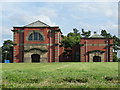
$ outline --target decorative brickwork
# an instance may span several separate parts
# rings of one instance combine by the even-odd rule
[[[37,21],[22,27],[13,27],[13,35],[14,43],[16,44],[13,49],[13,62],[29,62],[27,63],[36,62],[112,62],[113,60],[113,49],[112,45],[113,43],[113,39],[111,38],[105,38],[97,34],[96,34],[89,38],[81,38],[79,46],[75,46],[71,49],[72,48],[64,48],[61,44],[62,36],[61,38],[62,33],[57,25],[52,27],[40,21]]]
[[[40,21],[35,21],[37,22],[34,22],[28,25],[21,27],[13,27],[13,30],[12,30],[14,34],[14,42],[16,43],[16,47],[15,45],[14,48],[13,52],[14,52],[13,58],[14,58],[13,62],[32,62],[33,60],[32,55],[36,56],[38,55],[40,57],[38,61],[41,62],[59,62],[59,38],[58,34],[61,34],[61,32],[58,26],[52,27],[51,27],[48,25]],[[61,52],[63,52],[62,50]]]
[[[83,62],[93,62],[94,55],[95,56],[101,57],[100,58],[101,60],[99,61],[104,62],[112,62],[113,60],[113,56],[112,55],[113,51],[111,43],[112,45],[113,43],[113,39],[111,38],[100,38],[102,37],[98,38],[100,37],[94,38],[96,37],[92,38],[93,37],[89,38],[82,38],[80,42],[80,43],[84,45],[80,47],[80,61]]]

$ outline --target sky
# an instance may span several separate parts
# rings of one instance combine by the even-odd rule
[[[118,4],[117,0],[115,0],[113,3],[113,0],[104,0],[104,2],[95,2],[95,0],[91,0],[93,1],[91,3],[90,0],[84,0],[87,2],[73,2],[73,0],[72,1],[60,2],[57,0],[55,1],[57,2],[48,2],[45,0],[43,0],[47,2],[36,2],[29,0],[32,2],[28,2],[28,0],[23,0],[25,1],[23,3],[22,0],[18,0],[18,2],[15,2],[15,0],[10,0],[8,1],[13,1],[11,2],[7,2],[8,0],[4,0],[7,1],[5,2],[0,3],[0,30],[2,30],[0,34],[0,46],[1,46],[4,40],[8,40],[8,39],[12,40],[13,38],[13,34],[11,30],[13,27],[14,26],[24,26],[38,20],[42,21],[47,24],[53,26],[59,26],[65,36],[67,33],[72,32],[73,28],[77,28],[81,33],[81,29],[84,28],[87,32],[87,30],[91,30],[93,34],[94,30],[95,31],[99,34],[102,29],[108,30],[107,31],[113,35],[118,35]]]

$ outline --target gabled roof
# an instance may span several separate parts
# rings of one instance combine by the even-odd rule
[[[90,37],[91,38],[104,38],[104,37],[98,34],[95,34]]]
[[[50,27],[50,26],[46,24],[41,21],[38,20],[38,21],[31,23],[23,27]]]
[[[89,38],[105,38],[103,36],[98,34],[95,32],[94,31],[94,35],[93,35]]]

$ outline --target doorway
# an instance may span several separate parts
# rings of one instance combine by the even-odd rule
[[[93,62],[101,62],[101,57],[99,56],[94,56],[93,58]]]
[[[32,54],[31,56],[32,62],[40,62],[40,55],[38,54]]]

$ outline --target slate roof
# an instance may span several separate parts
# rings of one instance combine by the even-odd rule
[[[95,34],[90,37],[92,38],[104,38],[104,37],[98,34]]]
[[[38,20],[38,21],[31,23],[23,27],[50,27],[50,26],[41,21]]]
[[[89,38],[104,38],[104,36],[100,35],[95,32],[94,35],[93,35]]]

